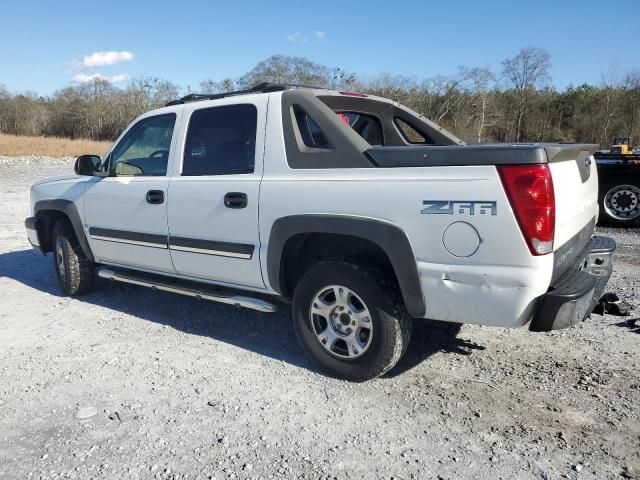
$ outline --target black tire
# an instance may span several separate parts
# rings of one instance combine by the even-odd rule
[[[52,233],[52,245],[53,261],[59,286],[65,296],[75,296],[90,292],[94,289],[95,279],[95,264],[87,258],[79,245],[74,232],[67,222],[62,221],[58,221],[54,226]]]
[[[393,287],[383,285],[375,273],[360,268],[352,264],[334,261],[323,261],[315,265],[302,276],[294,293],[292,312],[294,329],[297,337],[309,358],[324,371],[332,375],[352,381],[359,382],[369,380],[384,374],[395,366],[405,352],[410,340],[412,320],[407,314],[400,298]],[[372,327],[370,342],[365,351],[356,358],[340,358],[326,350],[318,338],[311,314],[312,302],[323,289],[336,285],[342,286],[356,294],[369,312]]]
[[[640,224],[640,192],[640,186],[636,180],[623,177],[614,177],[602,183],[599,193],[599,199],[600,216],[599,223],[603,225],[618,226],[635,226]],[[619,189],[631,191],[631,195],[624,194],[622,199],[617,200],[622,204],[623,198],[627,203],[631,199],[634,213],[631,213],[632,218],[622,218],[630,212],[622,211],[618,213],[611,201],[612,195]]]

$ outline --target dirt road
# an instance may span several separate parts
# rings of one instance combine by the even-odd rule
[[[407,356],[387,377],[363,384],[352,384],[319,375],[305,358],[292,333],[288,313],[260,314],[131,286],[100,283],[95,293],[76,299],[59,297],[50,256],[44,258],[30,250],[22,224],[29,210],[29,186],[35,179],[72,170],[69,162],[19,164],[5,159],[0,168],[0,478],[217,478],[336,478],[340,479],[505,478],[640,478],[640,327],[630,327],[620,317],[595,317],[572,329],[544,334],[470,326],[454,327],[425,321],[417,323]],[[608,230],[620,244],[610,288],[640,309],[640,231]]]

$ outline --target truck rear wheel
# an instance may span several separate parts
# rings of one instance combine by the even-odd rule
[[[600,203],[601,213],[606,221],[611,224],[620,225],[629,225],[640,219],[640,186],[628,183],[628,179],[622,178],[618,178],[606,183],[601,194]]]
[[[54,226],[52,233],[52,239],[53,261],[59,285],[65,296],[74,296],[89,292],[94,289],[95,277],[95,266],[84,254],[71,228],[66,222],[58,221]]]
[[[392,289],[382,287],[372,274],[352,264],[331,261],[318,263],[305,273],[298,283],[293,300],[293,319],[296,335],[310,359],[322,369],[333,375],[353,381],[365,381],[381,375],[393,368],[402,356],[409,342],[411,330],[411,320]]]

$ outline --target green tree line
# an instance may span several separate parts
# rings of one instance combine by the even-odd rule
[[[49,96],[41,96],[34,92],[11,93],[0,84],[0,132],[21,135],[40,135],[112,141],[138,114],[163,105],[185,93],[197,92],[215,93],[247,88],[264,81],[324,87],[361,92],[391,98],[419,112],[468,142],[587,142],[608,145],[613,136],[633,136],[640,141],[640,69],[631,69],[616,75],[611,74],[597,85],[571,85],[561,91],[551,86],[549,72],[551,64],[549,54],[541,49],[529,47],[521,50],[515,57],[505,59],[498,67],[462,67],[453,75],[441,75],[420,79],[399,75],[382,74],[369,78],[315,63],[306,58],[275,55],[263,61],[238,79],[203,80],[197,88],[182,88],[168,81],[156,78],[140,78],[131,80],[125,88],[119,88],[103,80],[97,80],[61,89]]]

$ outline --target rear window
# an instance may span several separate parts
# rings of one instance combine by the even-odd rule
[[[202,109],[194,111],[191,117],[186,139],[182,172],[182,176],[239,174],[253,173],[255,161],[255,149],[257,122],[257,110],[254,105],[243,104]]]
[[[354,112],[347,112],[337,112],[338,117],[348,125],[362,137],[367,142],[371,145],[383,145],[383,140],[382,127],[379,120],[375,116]]]

